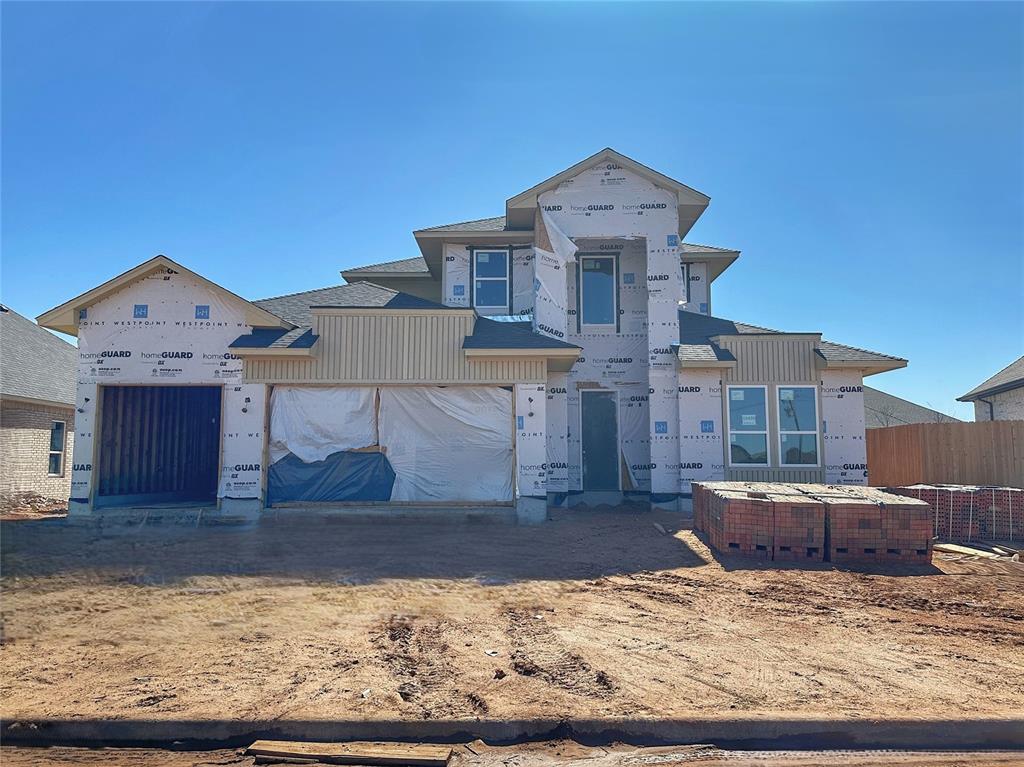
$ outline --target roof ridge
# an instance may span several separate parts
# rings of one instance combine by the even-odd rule
[[[844,348],[878,356],[885,357],[889,359],[906,361],[905,358],[894,356],[868,349],[832,341],[828,339],[822,338],[822,342],[830,343],[835,346],[839,346]]]
[[[364,266],[354,267],[340,270],[340,273],[344,275],[347,272],[353,272],[363,270],[369,270],[373,268],[387,266],[399,263],[414,261],[425,261],[422,255],[392,260],[388,261],[375,263]]]
[[[425,227],[415,231],[426,231],[443,228],[459,226],[472,223],[478,223],[484,221],[490,221],[500,219],[507,220],[507,216],[503,215],[491,216],[477,219],[473,219],[441,225],[438,225],[430,227]]]
[[[327,290],[335,288],[348,287],[352,285],[352,283],[341,283],[341,284],[326,286],[319,288],[312,289],[285,294],[273,296],[257,299],[253,299],[253,302],[258,302],[274,300],[302,295],[323,290]]]

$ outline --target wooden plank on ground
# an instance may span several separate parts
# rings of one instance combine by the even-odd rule
[[[281,757],[293,759],[313,759],[323,762],[337,764],[382,765],[408,765],[412,767],[445,767],[452,752],[451,746],[413,743],[379,742],[317,743],[311,742],[257,740],[246,751],[247,755]]]

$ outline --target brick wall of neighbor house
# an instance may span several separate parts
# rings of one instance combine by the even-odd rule
[[[0,495],[28,492],[33,492],[49,498],[65,500],[70,496],[71,464],[74,430],[74,408],[58,408],[19,402],[5,401],[0,406]],[[48,476],[48,464],[51,424],[55,419],[66,422],[66,441],[63,476]]]
[[[975,421],[1002,420],[1024,420],[1024,387],[986,397],[992,404],[994,418],[990,418],[990,410],[988,404],[979,400],[974,401],[975,411]]]

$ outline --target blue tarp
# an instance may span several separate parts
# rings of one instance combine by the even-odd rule
[[[341,451],[332,454],[322,461],[305,463],[291,452],[270,466],[268,474],[268,504],[291,502],[390,501],[395,478],[395,474],[385,454],[377,452],[359,452]]]

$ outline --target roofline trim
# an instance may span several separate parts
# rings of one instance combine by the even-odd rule
[[[326,316],[354,316],[381,313],[416,316],[449,316],[456,315],[476,317],[476,312],[473,308],[452,307],[392,308],[384,306],[366,306],[360,307],[323,305],[325,306],[309,306],[311,314]]]
[[[1019,378],[1002,384],[978,391],[973,391],[956,398],[956,401],[963,402],[972,402],[981,398],[1011,391],[1015,389],[1024,387],[1024,378]]]
[[[534,203],[531,199],[586,170],[605,159],[613,159],[617,163],[659,185],[668,187],[680,193],[679,205],[688,204],[709,205],[710,197],[690,187],[624,155],[607,146],[593,155],[554,175],[534,186],[509,198],[506,202],[506,210],[519,207],[532,207]],[[689,199],[685,200],[681,199],[684,193]]]
[[[50,407],[55,409],[68,410],[76,410],[76,403],[30,397],[8,394],[0,394],[0,402],[12,402],[33,405],[38,405]]]
[[[319,343],[319,337],[310,347],[229,347],[233,355],[242,358],[264,358],[268,357],[311,358],[316,356],[315,350]]]
[[[245,322],[254,327],[282,327],[291,330],[295,325],[184,266],[163,255],[158,255],[130,269],[38,316],[36,320],[38,325],[74,336],[78,334],[78,310],[103,299],[112,293],[161,268],[167,269],[190,276],[213,289],[243,303],[246,307]]]
[[[499,348],[479,347],[463,348],[466,357],[548,357],[577,359],[583,351],[579,348],[557,348],[546,347],[542,348],[526,347],[505,347]]]

